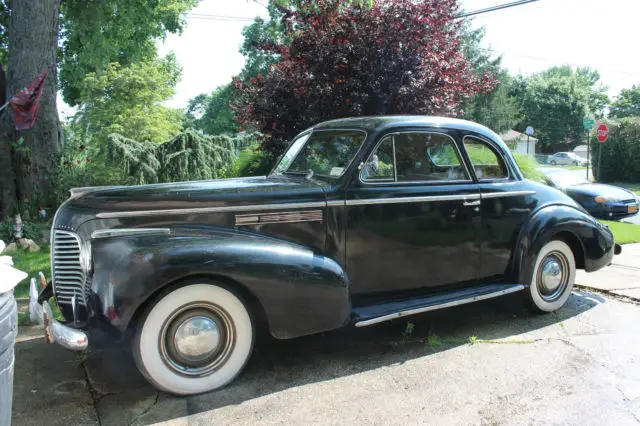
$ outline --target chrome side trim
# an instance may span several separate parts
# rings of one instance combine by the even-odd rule
[[[344,200],[333,200],[327,202],[327,207],[341,207],[346,205],[346,201]]]
[[[385,315],[356,323],[356,327],[363,327],[398,318],[426,312],[465,304],[488,299],[516,292],[524,289],[525,285],[516,285],[507,289],[487,294],[449,302],[437,305],[430,306],[392,313],[392,314]]]
[[[485,193],[481,193],[481,198],[484,199],[498,198],[507,197],[527,195],[532,195],[536,194],[536,190],[524,190],[522,191],[511,191],[501,192]]]
[[[281,212],[256,214],[236,215],[235,218],[235,226],[258,225],[280,223],[313,222],[322,222],[323,218],[323,214],[322,210],[304,210],[306,211]]]
[[[383,204],[398,204],[402,203],[425,202],[450,201],[463,201],[480,200],[480,194],[467,194],[465,195],[446,195],[426,196],[406,197],[390,198],[368,199],[362,199],[346,200],[346,206],[372,205]]]
[[[215,213],[270,210],[289,209],[322,208],[326,207],[326,202],[307,202],[305,203],[275,204],[253,205],[241,205],[213,207],[174,209],[145,210],[135,211],[107,212],[98,213],[96,217],[102,219],[131,217],[148,216],[178,215]]]
[[[106,229],[98,230],[94,231],[91,235],[91,239],[95,239],[115,237],[128,235],[149,234],[154,234],[158,233],[165,234],[170,234],[170,228],[120,228],[118,229]]]

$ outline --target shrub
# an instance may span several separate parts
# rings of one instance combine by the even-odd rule
[[[257,145],[245,149],[241,151],[233,166],[229,171],[228,176],[233,177],[262,176],[267,175],[275,164],[277,158],[263,151]]]
[[[538,170],[539,165],[536,160],[532,157],[526,154],[520,153],[513,153],[513,156],[517,164],[525,178],[535,181],[544,183],[544,176],[541,171]]]

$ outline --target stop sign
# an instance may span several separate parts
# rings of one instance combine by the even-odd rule
[[[599,142],[603,143],[607,140],[609,132],[609,130],[607,126],[603,123],[602,122],[597,129],[597,138]]]

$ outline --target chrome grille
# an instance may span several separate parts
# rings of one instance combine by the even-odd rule
[[[77,303],[86,306],[85,299],[85,285],[86,277],[81,265],[80,256],[81,245],[79,237],[75,234],[67,231],[55,230],[53,239],[52,258],[53,282],[56,301],[62,304],[71,304],[72,298],[75,294]]]

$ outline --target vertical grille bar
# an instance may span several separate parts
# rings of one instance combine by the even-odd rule
[[[86,306],[85,295],[85,287],[86,277],[81,264],[80,257],[81,245],[79,237],[74,233],[55,229],[54,234],[52,250],[52,263],[54,290],[56,301],[60,304],[70,304],[74,294],[76,297],[77,303]]]

